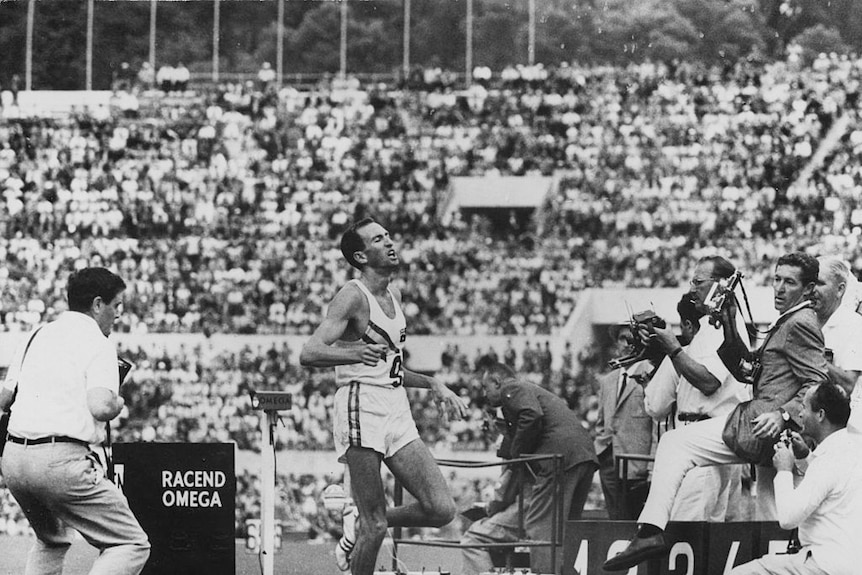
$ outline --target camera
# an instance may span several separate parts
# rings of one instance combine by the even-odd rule
[[[704,301],[704,306],[710,315],[714,316],[719,314],[723,309],[728,297],[733,297],[733,291],[743,278],[743,274],[739,271],[734,271],[729,277],[714,281]]]
[[[663,353],[657,346],[652,345],[649,340],[643,341],[638,335],[639,328],[644,328],[649,331],[653,328],[657,327],[662,329],[666,328],[666,323],[664,319],[660,317],[652,310],[646,310],[632,315],[628,324],[633,332],[632,349],[631,353],[624,356],[612,359],[608,362],[609,368],[614,369],[625,368],[643,360],[648,360],[656,362],[660,360]]]

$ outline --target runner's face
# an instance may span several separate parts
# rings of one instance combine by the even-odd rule
[[[387,230],[377,223],[372,223],[358,230],[359,235],[362,237],[365,248],[362,253],[365,254],[367,260],[365,265],[373,269],[390,269],[398,266],[400,260],[395,249],[395,245]]]

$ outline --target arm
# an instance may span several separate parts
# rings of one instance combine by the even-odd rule
[[[89,410],[95,419],[102,422],[111,420],[120,414],[125,403],[123,398],[108,388],[98,387],[87,389],[87,404]]]
[[[347,343],[341,342],[338,346],[334,345],[345,333],[351,320],[356,318],[356,311],[365,301],[355,288],[345,287],[335,296],[330,305],[325,318],[302,348],[300,356],[300,364],[307,367],[329,367],[359,363],[374,366],[385,355],[387,348],[383,345],[369,344],[359,341]]]
[[[829,362],[827,365],[828,379],[841,387],[846,391],[848,395],[852,393],[856,383],[862,373],[857,370],[845,370],[840,368]]]
[[[467,407],[462,399],[453,391],[444,384],[433,378],[404,368],[404,386],[407,387],[429,389],[435,397],[438,407],[442,406],[447,416],[456,419],[463,419],[467,414]]]
[[[824,469],[816,465],[809,468],[808,472],[796,489],[794,489],[792,470],[794,459],[793,451],[782,442],[778,442],[775,448],[776,452],[772,459],[777,471],[774,482],[777,516],[780,526],[784,529],[796,528],[818,508],[828,495],[830,479]]]
[[[105,422],[114,419],[122,410],[125,404],[124,400],[119,394],[119,374],[116,350],[105,340],[104,345],[85,369],[86,395],[87,407],[95,420]]]
[[[737,381],[747,384],[753,384],[750,371],[744,367],[744,363],[752,362],[758,355],[754,352],[750,351],[739,333],[736,325],[737,307],[733,298],[729,298],[718,317],[722,327],[724,340],[717,350],[717,354],[725,366]]]
[[[650,381],[644,388],[644,407],[648,415],[658,422],[669,415],[677,394],[677,387],[680,380],[680,376],[675,369],[675,363],[666,356]]]
[[[8,388],[4,387],[0,391],[0,411],[5,412],[9,411],[9,409],[14,399],[14,390],[6,389]]]
[[[670,329],[653,327],[654,340],[669,357],[673,353],[672,363],[679,374],[694,387],[707,396],[714,394],[721,386],[721,382],[706,366],[692,358],[681,346],[676,337]]]

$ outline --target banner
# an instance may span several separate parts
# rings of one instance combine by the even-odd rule
[[[236,481],[234,469],[234,444],[145,443],[135,444],[116,443],[113,449],[117,482],[126,495],[132,510],[150,539],[152,546],[151,555],[142,575],[233,575],[235,567],[235,511]]]

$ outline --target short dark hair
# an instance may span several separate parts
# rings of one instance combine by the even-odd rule
[[[365,245],[363,239],[358,233],[359,229],[376,222],[372,217],[365,217],[352,224],[343,234],[340,243],[341,252],[350,265],[358,269],[362,270],[362,265],[357,262],[354,256],[355,252],[365,250]]]
[[[89,313],[95,298],[100,297],[107,303],[111,301],[121,292],[126,289],[126,285],[122,278],[103,267],[88,267],[72,273],[67,281],[67,301],[70,311]]]
[[[681,321],[687,320],[697,325],[700,319],[705,314],[700,312],[692,299],[690,293],[685,293],[681,298],[677,305],[677,311],[680,317]]]
[[[831,423],[840,427],[846,427],[850,414],[850,405],[849,398],[845,390],[835,383],[829,382],[823,382],[816,386],[814,391],[811,396],[811,407],[813,411],[823,410],[827,420]]]
[[[479,373],[488,373],[502,379],[508,379],[516,377],[514,370],[505,364],[495,360],[488,356],[483,356],[477,363],[476,368]]]
[[[803,252],[793,252],[780,256],[776,263],[776,268],[781,265],[796,267],[800,269],[802,273],[800,278],[803,284],[816,283],[819,275],[819,262],[815,257]]]
[[[731,276],[736,270],[732,263],[724,257],[716,255],[704,256],[698,260],[698,264],[712,264],[712,278],[725,279]]]

